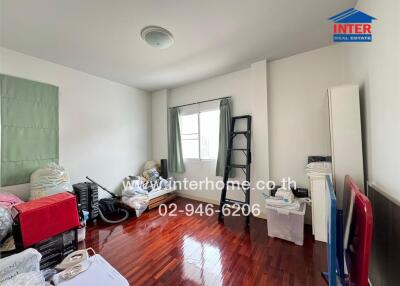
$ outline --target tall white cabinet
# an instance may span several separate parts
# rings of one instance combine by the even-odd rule
[[[343,189],[345,176],[349,175],[353,178],[360,188],[364,189],[363,153],[362,144],[361,122],[360,109],[359,89],[357,85],[346,85],[328,88],[327,92],[329,105],[330,134],[332,161],[333,181],[336,192],[338,207],[342,206]]]

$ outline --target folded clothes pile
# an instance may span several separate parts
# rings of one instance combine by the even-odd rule
[[[295,199],[291,202],[286,202],[283,200],[279,198],[274,197],[270,197],[265,199],[267,207],[268,206],[282,208],[290,210],[299,210],[301,205],[299,201],[299,199]]]
[[[291,189],[279,188],[275,194],[275,198],[282,200],[287,203],[292,203],[294,201],[295,197]]]
[[[163,178],[160,174],[161,169],[160,164],[154,161],[149,161],[145,163],[142,173],[136,176],[130,176],[126,177],[123,183],[122,202],[131,208],[135,209],[137,217],[139,216],[146,210],[149,205],[150,201],[150,197],[156,192],[161,190],[170,189],[173,187],[173,183],[172,178]]]
[[[135,210],[138,217],[146,210],[148,206],[150,201],[149,197],[149,193],[155,191],[163,189],[169,189],[172,185],[172,179],[165,179],[157,175],[153,180],[148,179],[141,176],[131,176],[127,177],[124,184],[124,188],[122,192],[122,202]],[[154,169],[154,173],[156,172]]]
[[[332,166],[331,162],[311,162],[313,163],[309,163],[306,167],[306,172],[308,176],[321,176],[330,175],[332,172]]]
[[[149,199],[147,191],[143,189],[142,185],[143,183],[140,177],[128,177],[128,182],[122,192],[122,197],[121,199],[123,203],[134,209],[135,209],[136,215],[138,217],[146,210],[149,204]]]
[[[302,203],[309,203],[311,199],[305,198],[295,198],[295,197],[290,189],[280,188],[276,192],[274,197],[270,196],[266,197],[265,201],[267,206],[278,208],[281,208],[289,210],[296,210],[296,211],[300,209]]]

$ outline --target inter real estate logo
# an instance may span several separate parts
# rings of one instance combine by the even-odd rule
[[[353,8],[351,8],[340,13],[328,19],[334,22],[333,29],[333,42],[372,42],[372,21],[377,19],[373,17]]]

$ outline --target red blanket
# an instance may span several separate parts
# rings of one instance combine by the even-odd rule
[[[19,222],[22,238],[23,247],[25,248],[56,235],[79,226],[79,219],[76,200],[75,196],[69,193],[65,192],[31,201],[14,206],[14,210],[18,213],[16,218]]]

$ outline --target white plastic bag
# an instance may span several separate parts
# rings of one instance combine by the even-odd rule
[[[124,196],[131,197],[136,195],[137,194],[146,194],[146,192],[142,189],[141,184],[138,180],[133,180],[128,182],[122,192],[123,197]]]
[[[32,272],[23,273],[19,274],[11,279],[6,281],[2,284],[0,285],[5,286],[45,286],[46,284],[45,279],[41,272],[30,271]]]
[[[172,183],[170,179],[163,179],[165,178],[160,177],[159,182],[159,188],[162,189],[166,189],[171,188],[171,185]]]
[[[9,210],[0,206],[0,243],[1,245],[1,241],[6,237],[8,233],[10,233],[12,229],[12,225],[13,221],[10,213]]]
[[[136,213],[136,216],[139,217],[147,208],[149,204],[149,199],[147,195],[144,195],[138,194],[133,196],[127,197],[129,196],[123,196],[122,198],[122,202],[132,208],[135,209]]]
[[[32,173],[31,178],[31,194],[30,199],[36,199],[42,197],[47,196],[61,192],[72,191],[73,189],[71,184],[69,175],[64,168],[54,163],[51,163],[43,168],[41,168]]]
[[[5,258],[0,259],[0,285],[3,285],[4,282],[16,276],[21,273],[36,272],[40,272],[40,262],[42,255],[35,249],[30,248],[18,253]]]

